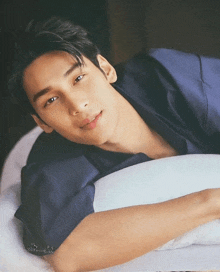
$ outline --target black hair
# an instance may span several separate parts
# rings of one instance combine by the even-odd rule
[[[70,21],[55,17],[49,19],[44,21],[31,21],[24,32],[20,33],[15,46],[15,60],[13,66],[13,71],[8,83],[8,87],[13,100],[26,111],[30,113],[38,116],[34,109],[29,101],[23,86],[23,75],[24,71],[35,59],[44,54],[55,51],[64,51],[74,56],[77,62],[81,65],[83,64],[83,56],[89,59],[94,65],[100,69],[97,56],[100,52],[94,43],[90,40],[88,32],[83,28],[77,25],[75,25]]]

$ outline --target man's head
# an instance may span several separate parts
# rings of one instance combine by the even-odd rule
[[[91,42],[85,29],[79,26],[73,24],[69,21],[55,17],[53,17],[45,21],[41,21],[37,22],[31,21],[24,32],[20,33],[17,40],[14,67],[13,72],[9,81],[9,88],[12,96],[24,110],[32,114],[37,114],[27,98],[26,93],[23,87],[23,74],[25,69],[36,59],[40,56],[49,52],[58,51],[62,51],[67,52],[73,56],[78,63],[83,63],[82,56],[87,57],[95,66],[99,67],[99,64],[97,60],[97,55],[100,54],[99,49]]]
[[[100,146],[109,140],[113,135],[118,123],[118,111],[119,105],[118,101],[120,96],[111,84],[115,82],[117,78],[115,70],[104,57],[100,55],[98,50],[87,37],[87,33],[81,27],[75,26],[68,22],[55,19],[48,20],[50,21],[30,25],[25,33],[26,41],[19,50],[18,67],[10,82],[11,84],[14,96],[22,102],[32,115],[37,124],[48,133],[54,130],[69,140],[80,143]]]

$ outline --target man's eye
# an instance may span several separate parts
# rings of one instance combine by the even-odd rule
[[[56,101],[58,97],[53,97],[48,100],[47,101],[45,105],[45,107],[49,105],[55,101],[55,99]]]
[[[75,83],[79,82],[84,76],[85,75],[81,75],[79,76],[75,79]]]

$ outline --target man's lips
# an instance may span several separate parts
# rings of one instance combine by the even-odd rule
[[[87,118],[84,120],[83,120],[82,124],[83,124],[82,128],[86,128],[93,129],[96,127],[96,124],[98,120],[101,116],[102,114],[102,110],[100,113],[90,120]]]

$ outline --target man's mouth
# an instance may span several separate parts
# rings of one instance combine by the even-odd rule
[[[84,120],[83,120],[82,124],[83,122],[83,126],[80,128],[90,129],[94,129],[96,126],[97,122],[101,116],[102,115],[102,111],[94,117],[89,120],[89,118],[87,118]]]

